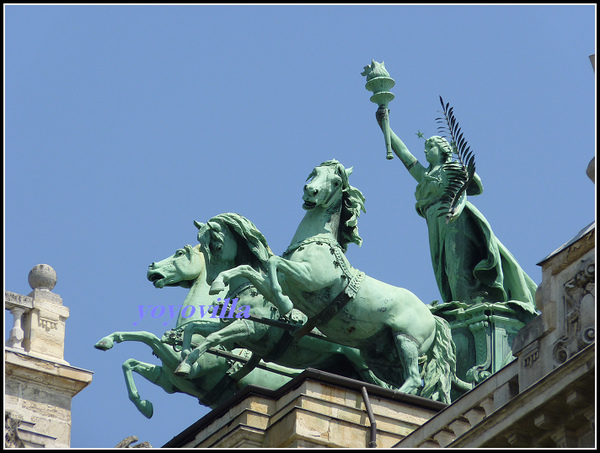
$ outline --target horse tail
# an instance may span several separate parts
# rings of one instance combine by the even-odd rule
[[[423,380],[423,387],[420,393],[420,396],[442,402],[447,404],[451,403],[450,393],[452,384],[457,379],[456,374],[456,347],[452,337],[450,328],[448,322],[442,318],[434,315],[436,330],[434,342],[428,353],[428,359],[422,368],[421,377]]]

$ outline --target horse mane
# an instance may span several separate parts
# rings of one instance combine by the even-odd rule
[[[353,172],[352,167],[347,169],[338,161],[335,159],[323,162],[320,166],[334,166],[337,174],[341,177],[343,194],[342,201],[342,209],[338,234],[338,241],[344,252],[346,252],[348,244],[354,243],[361,247],[362,239],[358,233],[357,223],[361,211],[366,213],[365,206],[365,198],[361,191],[349,184],[349,175]]]
[[[229,228],[236,240],[238,245],[238,252],[235,261],[236,265],[247,264],[251,265],[254,269],[265,269],[265,265],[268,260],[273,254],[267,243],[266,238],[250,220],[245,217],[235,213],[223,213],[212,218],[206,223],[210,226],[212,222],[217,222]]]

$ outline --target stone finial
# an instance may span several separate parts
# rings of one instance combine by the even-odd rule
[[[57,276],[55,270],[50,266],[46,264],[38,264],[31,270],[28,277],[28,281],[30,286],[33,290],[39,289],[43,289],[52,290],[55,286],[57,282]]]
[[[27,296],[32,302],[31,308],[23,318],[23,327],[24,335],[22,346],[29,355],[35,356],[39,355],[46,359],[50,358],[54,361],[59,361],[64,364],[68,364],[64,359],[65,322],[69,316],[69,309],[63,305],[61,296],[51,291],[55,287],[57,280],[56,272],[52,267],[46,264],[39,264],[30,271],[28,278],[29,284],[33,291]]]

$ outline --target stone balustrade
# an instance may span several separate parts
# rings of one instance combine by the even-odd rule
[[[5,310],[9,310],[13,317],[13,326],[9,334],[9,338],[6,343],[6,346],[16,350],[24,351],[23,344],[24,337],[23,322],[23,316],[33,308],[33,299],[30,297],[10,292],[11,291],[5,291]]]

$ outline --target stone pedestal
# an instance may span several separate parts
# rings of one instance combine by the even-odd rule
[[[519,302],[486,303],[482,302],[470,305],[460,302],[449,302],[430,307],[432,312],[448,321],[452,332],[452,336],[456,346],[457,368],[457,376],[464,381],[477,384],[515,359],[512,353],[511,345],[515,337],[521,328],[537,315],[526,312],[519,306]],[[453,400],[459,395],[453,395]]]
[[[247,387],[167,443],[163,447],[198,448],[300,448],[312,447],[363,448],[371,446],[390,448],[445,407],[443,403],[386,389],[366,383],[311,369],[307,370],[276,391],[252,386]]]

